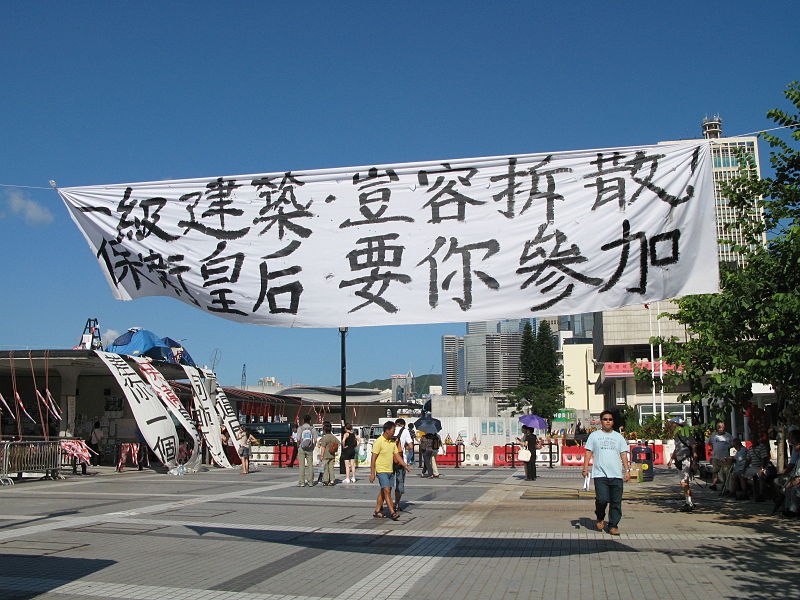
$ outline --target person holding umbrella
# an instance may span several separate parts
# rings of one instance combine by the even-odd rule
[[[420,452],[423,463],[422,478],[429,478],[438,476],[438,469],[435,469],[435,462],[434,453],[438,450],[441,445],[441,441],[437,434],[441,429],[441,422],[437,419],[432,418],[431,413],[427,412],[424,416],[416,421],[414,425],[417,431],[424,434],[420,441]]]
[[[536,470],[536,449],[539,447],[538,440],[533,427],[529,427],[523,426],[523,436],[521,442],[523,447],[530,451],[530,459],[525,464],[525,468],[526,480],[531,481],[535,481],[537,477]]]
[[[541,444],[538,439],[535,433],[535,429],[547,430],[548,426],[547,421],[541,417],[533,414],[520,416],[519,420],[522,425],[522,434],[521,445],[531,452],[531,459],[525,463],[526,480],[531,481],[536,480],[536,449],[541,448]]]

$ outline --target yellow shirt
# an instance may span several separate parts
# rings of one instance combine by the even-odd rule
[[[393,454],[399,452],[396,442],[386,439],[382,434],[373,443],[372,454],[377,455],[376,464],[376,472],[381,473],[389,473],[393,472]]]

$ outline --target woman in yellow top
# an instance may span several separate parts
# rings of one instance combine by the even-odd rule
[[[395,422],[388,421],[383,424],[383,434],[377,438],[373,444],[371,462],[370,482],[374,482],[377,475],[380,487],[373,516],[377,518],[386,518],[382,511],[382,507],[385,502],[389,509],[392,520],[398,520],[399,516],[393,504],[391,491],[394,485],[394,463],[401,465],[407,472],[411,472],[411,467],[405,462],[396,442],[393,438],[395,431]]]

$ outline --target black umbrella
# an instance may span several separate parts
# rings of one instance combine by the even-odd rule
[[[416,430],[425,433],[438,434],[442,429],[441,420],[433,418],[429,415],[425,415],[425,416],[417,420],[414,424]]]

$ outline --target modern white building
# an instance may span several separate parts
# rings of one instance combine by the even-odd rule
[[[739,175],[740,165],[738,153],[743,152],[754,160],[750,173],[760,177],[760,162],[756,136],[722,137],[722,119],[717,115],[704,118],[702,125],[703,137],[711,141],[714,187],[715,217],[717,238],[727,240],[731,243],[718,244],[718,258],[720,263],[726,262],[742,265],[744,260],[740,253],[734,251],[732,246],[744,244],[743,232],[735,224],[740,215],[739,210],[729,205],[721,187]],[[763,210],[755,203],[751,210],[751,218],[755,220],[763,220]],[[766,244],[766,234],[762,234],[762,244]],[[665,144],[676,143],[675,141],[659,142]]]

